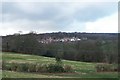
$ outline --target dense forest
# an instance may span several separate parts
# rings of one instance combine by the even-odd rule
[[[69,33],[61,32],[51,33],[37,34],[33,32],[26,34],[16,34],[12,35],[2,36],[2,49],[3,51],[16,52],[27,54],[44,56],[49,57],[58,57],[62,59],[73,60],[77,61],[90,62],[96,62],[113,63],[117,63],[118,59],[118,34],[116,33],[77,33],[79,32]]]

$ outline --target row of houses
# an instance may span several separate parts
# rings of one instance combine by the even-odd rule
[[[80,41],[84,39],[85,40],[87,40],[87,38],[83,38],[81,39],[77,37],[73,37],[69,38],[67,37],[60,39],[55,39],[50,37],[46,39],[39,40],[40,43],[46,43],[47,44],[53,42],[71,42]]]

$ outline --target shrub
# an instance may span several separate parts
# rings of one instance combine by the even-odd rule
[[[9,68],[13,71],[16,71],[18,66],[18,64],[13,62],[9,65],[11,67]]]
[[[53,72],[64,72],[64,69],[62,65],[54,64],[49,64],[47,68],[48,72],[52,73]]]
[[[110,64],[97,64],[96,67],[97,72],[112,71],[116,71],[117,70],[117,66]]]
[[[11,66],[10,65],[6,65],[4,69],[5,70],[11,70]]]
[[[4,61],[2,61],[2,70],[5,70],[6,68],[6,62]]]
[[[55,61],[56,59],[56,64],[62,64],[62,62],[60,58],[61,57],[56,56]]]
[[[2,61],[2,70],[11,70],[11,65],[7,63],[5,62],[7,61]]]
[[[29,65],[25,63],[22,63],[18,65],[17,70],[18,71],[23,72],[27,72],[28,71],[28,67]]]
[[[69,65],[64,65],[64,68],[65,72],[73,72],[73,68]]]
[[[43,73],[48,72],[53,73],[58,72],[56,73],[65,72],[72,72],[73,71],[72,67],[68,65],[64,65],[64,66],[61,64],[56,63],[54,64],[38,64],[28,63],[30,64],[26,63],[18,63],[12,62],[14,63],[8,63],[4,62],[3,66],[2,64],[4,70],[18,71],[21,72],[39,72]]]
[[[118,64],[114,64],[112,67],[113,72],[114,71],[118,71]]]
[[[36,67],[36,72],[47,72],[47,65],[45,64],[37,64]]]
[[[28,64],[28,72],[36,72],[36,64]]]

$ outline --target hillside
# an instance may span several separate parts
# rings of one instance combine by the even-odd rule
[[[117,78],[118,74],[117,76],[117,72],[99,72],[101,73],[96,72],[96,71],[95,67],[96,63],[90,63],[75,61],[63,60],[63,64],[68,64],[72,66],[74,68],[75,72],[76,73],[56,73],[58,74],[50,73],[29,73],[17,72],[13,72],[4,70],[2,75],[4,79],[5,78],[24,78],[22,77],[27,78],[49,78],[47,77],[52,78]],[[3,52],[2,54],[3,61],[6,61],[8,63],[14,62],[21,63],[35,63],[35,62],[43,64],[41,63],[54,63],[55,61],[55,59],[53,58],[39,56],[31,55],[23,54],[19,53]]]
[[[116,33],[75,33],[69,33],[59,32],[57,33],[50,33],[38,34],[34,33],[24,34],[18,34],[3,36],[2,39],[2,49],[3,51],[12,52],[22,53],[27,54],[31,54],[48,57],[59,57],[63,59],[76,61],[89,62],[98,62],[113,63],[117,63],[118,58],[117,54],[118,56],[118,34]]]

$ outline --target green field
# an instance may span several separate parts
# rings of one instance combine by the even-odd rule
[[[2,73],[2,77],[5,78],[117,78],[118,76],[117,72],[96,72],[96,71],[95,67],[96,63],[89,63],[76,61],[62,60],[63,62],[63,64],[67,64],[72,66],[74,68],[75,72],[76,73],[30,73],[18,72],[8,71],[4,70]],[[7,52],[3,52],[2,55],[2,60],[7,62],[8,63],[14,62],[21,63],[34,63],[36,62],[41,64],[44,63],[55,63],[55,59],[54,58],[50,58],[41,56],[30,55],[17,53]]]

